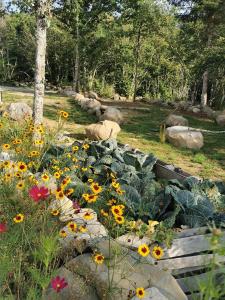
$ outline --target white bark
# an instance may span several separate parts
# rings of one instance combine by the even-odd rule
[[[44,102],[45,82],[45,71],[46,49],[46,44],[47,26],[47,22],[50,12],[51,4],[51,0],[37,0],[37,16],[36,39],[36,49],[35,82],[34,93],[33,114],[33,120],[35,125],[41,124],[43,121],[43,106]]]
[[[201,102],[201,106],[203,107],[207,105],[208,96],[207,92],[208,88],[208,70],[206,70],[203,75],[203,82],[202,89]]]

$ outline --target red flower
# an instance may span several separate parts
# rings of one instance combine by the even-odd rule
[[[45,199],[49,196],[49,192],[47,188],[43,187],[33,186],[29,191],[29,196],[36,202],[40,202],[38,201],[43,200]]]
[[[59,292],[63,289],[68,286],[68,284],[65,280],[65,278],[60,278],[58,275],[57,277],[52,279],[51,283],[51,287],[58,293]]]
[[[0,234],[6,232],[7,231],[7,227],[5,223],[0,223]]]

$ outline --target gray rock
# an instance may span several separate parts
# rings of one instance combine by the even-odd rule
[[[0,154],[0,161],[3,161],[10,160],[11,157],[9,153],[7,152],[3,152],[3,150]]]
[[[79,101],[85,98],[83,94],[78,93],[74,93],[74,95],[73,95],[75,100],[78,101]]]
[[[216,121],[219,126],[225,126],[225,112],[221,114],[220,114],[216,117]]]
[[[119,101],[120,100],[120,96],[117,92],[116,95],[115,93],[113,97],[114,101]]]
[[[98,100],[99,98],[97,93],[93,91],[89,91],[88,94],[88,96],[89,98]]]
[[[147,237],[139,238],[136,234],[132,233],[128,233],[126,234],[121,236],[116,239],[116,243],[117,242],[123,246],[125,246],[131,249],[135,249],[136,251],[140,245],[145,243],[145,244],[149,245],[151,241],[150,238]]]
[[[90,112],[90,111],[94,111],[93,112],[97,109],[100,109],[101,105],[101,104],[98,100],[92,99],[91,98],[88,102],[87,100],[84,106],[84,109]]]
[[[60,278],[64,278],[65,280],[68,284],[68,286],[63,289],[58,293],[49,285],[49,286],[43,293],[42,300],[101,300],[97,297],[96,291],[89,283],[89,281],[77,274],[73,273],[64,267],[61,267],[57,272],[55,276],[60,276]]]
[[[188,120],[181,116],[172,114],[168,116],[165,122],[167,127],[176,126],[188,126]]]
[[[171,274],[156,267],[150,264],[147,259],[140,257],[137,253],[120,246],[111,240],[110,245],[108,240],[104,240],[96,243],[94,246],[105,258],[108,262],[97,266],[93,259],[92,254],[84,254],[77,257],[67,263],[66,266],[71,272],[76,273],[85,278],[87,278],[96,289],[98,295],[101,300],[109,300],[107,299],[116,300],[128,300],[128,295],[135,296],[135,287],[142,287],[146,289],[150,287],[155,287],[159,289],[161,294],[165,296],[167,300],[187,300],[187,298],[176,281]],[[109,262],[111,267],[108,269]]]
[[[214,110],[207,106],[205,106],[202,108],[202,112],[206,114],[209,118],[214,118],[216,113]]]
[[[100,118],[100,121],[109,120],[117,123],[120,124],[123,122],[123,117],[121,111],[116,108],[110,107],[108,107]]]
[[[96,124],[92,124],[86,127],[85,129],[87,137],[92,140],[106,140],[112,138],[112,139],[116,139],[118,134],[120,131],[121,130],[119,125],[115,122],[107,120],[103,121],[102,121]]]
[[[149,288],[145,290],[145,296],[141,299],[145,300],[168,300],[168,298],[163,295],[158,288],[152,287],[153,288]],[[131,299],[132,300],[138,300],[141,298],[139,298],[136,296]]]
[[[9,115],[10,118],[17,121],[22,121],[27,118],[31,118],[32,116],[32,110],[29,105],[25,104],[27,103],[19,102],[15,102],[17,103],[12,103],[8,106],[7,111]]]
[[[174,126],[166,129],[166,139],[172,144],[177,147],[182,147],[192,149],[199,149],[203,147],[204,143],[204,141],[202,133],[197,131],[189,130],[189,128],[184,126]]]
[[[192,110],[193,113],[197,113],[196,114],[201,112],[200,108],[196,107],[193,107]]]

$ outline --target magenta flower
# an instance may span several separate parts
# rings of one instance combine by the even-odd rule
[[[63,289],[68,286],[68,284],[65,280],[65,278],[60,278],[60,276],[56,276],[58,277],[53,278],[51,282],[51,287],[58,293]]]
[[[43,187],[33,186],[29,191],[29,196],[36,202],[40,202],[38,201],[43,200],[46,199],[49,195],[49,190],[47,188]]]
[[[7,225],[4,223],[0,223],[0,234],[3,233],[5,233],[7,230]]]

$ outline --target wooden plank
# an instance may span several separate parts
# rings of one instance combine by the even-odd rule
[[[188,229],[184,229],[179,232],[178,231],[175,235],[175,238],[183,238],[191,236],[200,235],[206,234],[206,233],[209,229],[206,225],[205,227],[193,228]]]
[[[187,237],[178,239],[174,239],[173,242],[172,247],[168,249],[165,249],[163,259],[169,258],[178,257],[201,252],[206,251],[211,249],[210,241],[209,240],[212,235],[210,234],[206,234],[204,235],[200,235]],[[225,242],[225,236],[224,234],[221,238],[221,242]]]
[[[220,274],[225,273],[225,268],[220,268],[220,269],[209,272],[207,272],[200,274],[186,277],[177,279],[177,281],[185,293],[189,292],[190,293],[194,292],[199,291],[199,286],[201,283],[206,281],[209,276],[213,274],[214,277],[216,274]]]
[[[191,267],[205,266],[209,264],[212,259],[214,255],[212,254],[204,254],[206,255],[201,255],[185,257],[169,259],[165,260],[159,260],[159,261],[155,263],[160,269],[167,270],[173,270]],[[225,262],[225,256],[220,256],[216,255],[216,262]]]
[[[183,268],[175,270],[171,270],[171,274],[176,277],[179,276],[186,276],[183,274],[195,272],[196,271],[203,270],[207,267],[203,266],[194,266],[196,267],[191,267]]]

